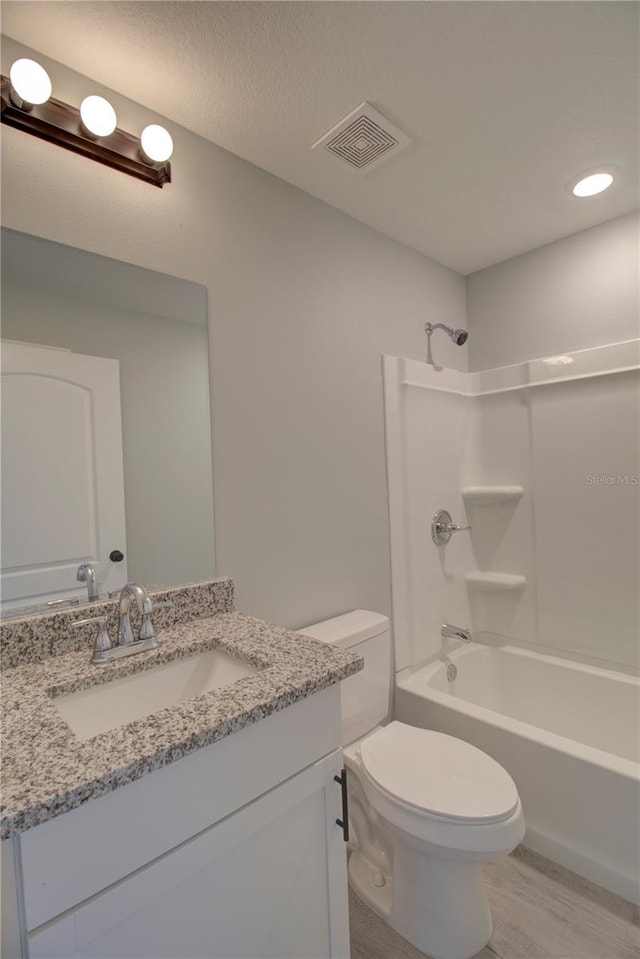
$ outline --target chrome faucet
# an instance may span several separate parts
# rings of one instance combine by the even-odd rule
[[[77,581],[87,583],[88,595],[89,602],[93,602],[99,600],[99,592],[95,568],[92,563],[83,563],[78,567],[77,574]]]
[[[119,605],[120,620],[118,640],[118,646],[126,646],[132,643],[145,642],[145,648],[155,648],[158,644],[155,638],[155,633],[151,619],[151,613],[153,609],[153,604],[145,587],[136,583],[128,583],[121,589]],[[136,641],[133,636],[130,615],[130,605],[132,597],[136,600],[137,606],[142,618],[139,633]]]
[[[450,624],[444,623],[441,628],[441,635],[442,639],[458,639],[465,643],[472,643],[472,635],[470,631],[461,627]]]
[[[97,665],[104,665],[112,660],[158,648],[159,645],[151,619],[151,615],[154,605],[145,587],[136,583],[127,583],[120,592],[119,615],[120,613],[118,639],[112,643],[107,630],[107,615],[77,621],[71,624],[73,628],[89,624],[97,626],[98,630],[94,643],[92,662]],[[142,618],[137,639],[133,634],[130,616],[130,606],[132,598],[134,598]],[[172,602],[156,603],[156,607],[173,606]]]

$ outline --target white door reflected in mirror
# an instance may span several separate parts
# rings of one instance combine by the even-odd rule
[[[119,361],[74,353],[64,350],[3,341],[1,362],[2,422],[2,600],[5,607],[34,604],[78,595],[85,602],[88,590],[76,580],[79,563],[90,562],[96,567],[101,592],[121,587],[127,580],[125,516],[119,368]],[[108,556],[116,548],[124,554],[124,560],[114,565]]]

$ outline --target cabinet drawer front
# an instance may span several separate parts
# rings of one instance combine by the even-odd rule
[[[332,686],[212,745],[21,835],[21,845],[26,926],[30,931],[134,872],[232,813],[340,745],[340,703],[338,686]]]
[[[340,768],[341,756],[339,751],[272,790],[233,815],[29,938],[30,959],[154,959],[203,959],[313,959],[348,955],[348,939],[336,937],[336,929],[347,923],[346,880],[342,900],[337,903],[329,893],[335,871],[337,885],[346,874],[345,850],[334,821],[340,798],[332,777]],[[341,844],[339,860],[331,851],[334,832]]]

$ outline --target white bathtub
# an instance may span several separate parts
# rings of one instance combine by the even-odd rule
[[[447,663],[440,661],[398,673],[396,679],[396,717],[409,724],[440,730],[470,742],[489,753],[509,771],[518,786],[527,824],[526,845],[631,901],[639,901],[640,865],[640,681],[632,676],[508,645],[486,646],[475,644],[452,653],[448,660],[458,668],[456,679],[447,681]]]

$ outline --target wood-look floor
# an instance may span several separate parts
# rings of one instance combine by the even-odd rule
[[[637,907],[528,850],[520,848],[505,861],[484,868],[495,930],[489,945],[478,954],[477,959],[608,959],[640,959],[640,915]],[[354,894],[350,892],[351,959],[423,959],[423,955],[391,929]]]

